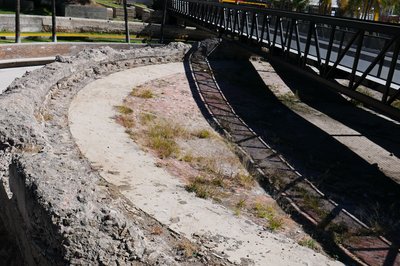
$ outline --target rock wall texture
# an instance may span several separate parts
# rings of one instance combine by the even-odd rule
[[[55,62],[15,80],[0,97],[0,217],[7,231],[14,236],[15,244],[19,249],[25,264],[34,265],[95,264],[113,265],[152,264],[171,265],[175,264],[173,255],[165,243],[150,241],[136,221],[131,216],[133,207],[118,197],[111,195],[107,185],[81,156],[69,132],[67,114],[70,102],[75,94],[85,85],[97,78],[110,73],[140,65],[162,63],[182,60],[189,46],[181,43],[173,43],[165,47],[155,48],[148,47],[124,51],[118,51],[108,48],[86,50],[73,57],[66,58],[59,56]]]

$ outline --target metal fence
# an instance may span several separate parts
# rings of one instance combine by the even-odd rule
[[[310,73],[310,66],[312,66],[312,74],[343,93],[395,118],[400,120],[400,63],[398,59],[400,48],[400,26],[393,24],[382,23],[346,18],[341,18],[264,8],[257,8],[245,6],[194,0],[171,0],[168,6],[170,11],[175,15],[222,34],[233,36],[238,36],[243,40],[269,48],[270,54],[286,62]],[[367,86],[373,93],[358,88],[363,84]]]

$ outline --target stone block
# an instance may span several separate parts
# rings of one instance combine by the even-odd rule
[[[124,19],[124,9],[122,8],[113,8],[114,14],[114,18]],[[135,18],[136,16],[136,8],[134,7],[129,7],[127,8],[128,12],[128,18],[131,20]]]
[[[65,16],[68,17],[91,18],[89,19],[104,19],[104,20],[108,19],[108,13],[107,8],[102,7],[75,5],[67,5],[65,8]]]

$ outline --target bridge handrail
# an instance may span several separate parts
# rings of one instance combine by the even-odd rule
[[[353,18],[341,17],[334,17],[326,15],[313,14],[309,13],[303,13],[292,11],[268,8],[259,8],[247,6],[238,6],[233,4],[228,6],[231,9],[243,11],[248,11],[281,17],[291,18],[293,19],[311,21],[315,23],[320,23],[344,27],[356,28],[360,30],[378,32],[392,35],[399,34],[400,36],[400,26],[392,23],[383,22],[369,21]],[[210,2],[198,0],[184,0],[184,2],[204,4],[223,8],[227,8],[227,4],[220,3],[216,2]]]

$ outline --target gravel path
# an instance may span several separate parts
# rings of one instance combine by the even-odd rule
[[[132,88],[153,79],[156,79],[176,73],[184,73],[183,64],[179,63],[141,67],[117,73],[98,80],[88,85],[78,93],[71,105],[69,112],[70,130],[82,152],[106,180],[118,186],[125,187],[121,192],[137,206],[171,228],[190,238],[197,236],[213,239],[212,247],[216,252],[225,256],[231,261],[238,263],[253,262],[257,265],[265,265],[266,260],[271,265],[341,265],[326,257],[280,236],[267,232],[260,227],[246,220],[236,216],[230,211],[209,201],[197,198],[190,193],[186,192],[181,181],[161,168],[156,167],[154,158],[139,149],[124,132],[124,128],[116,123],[113,118],[116,114],[113,106],[120,104]]]

